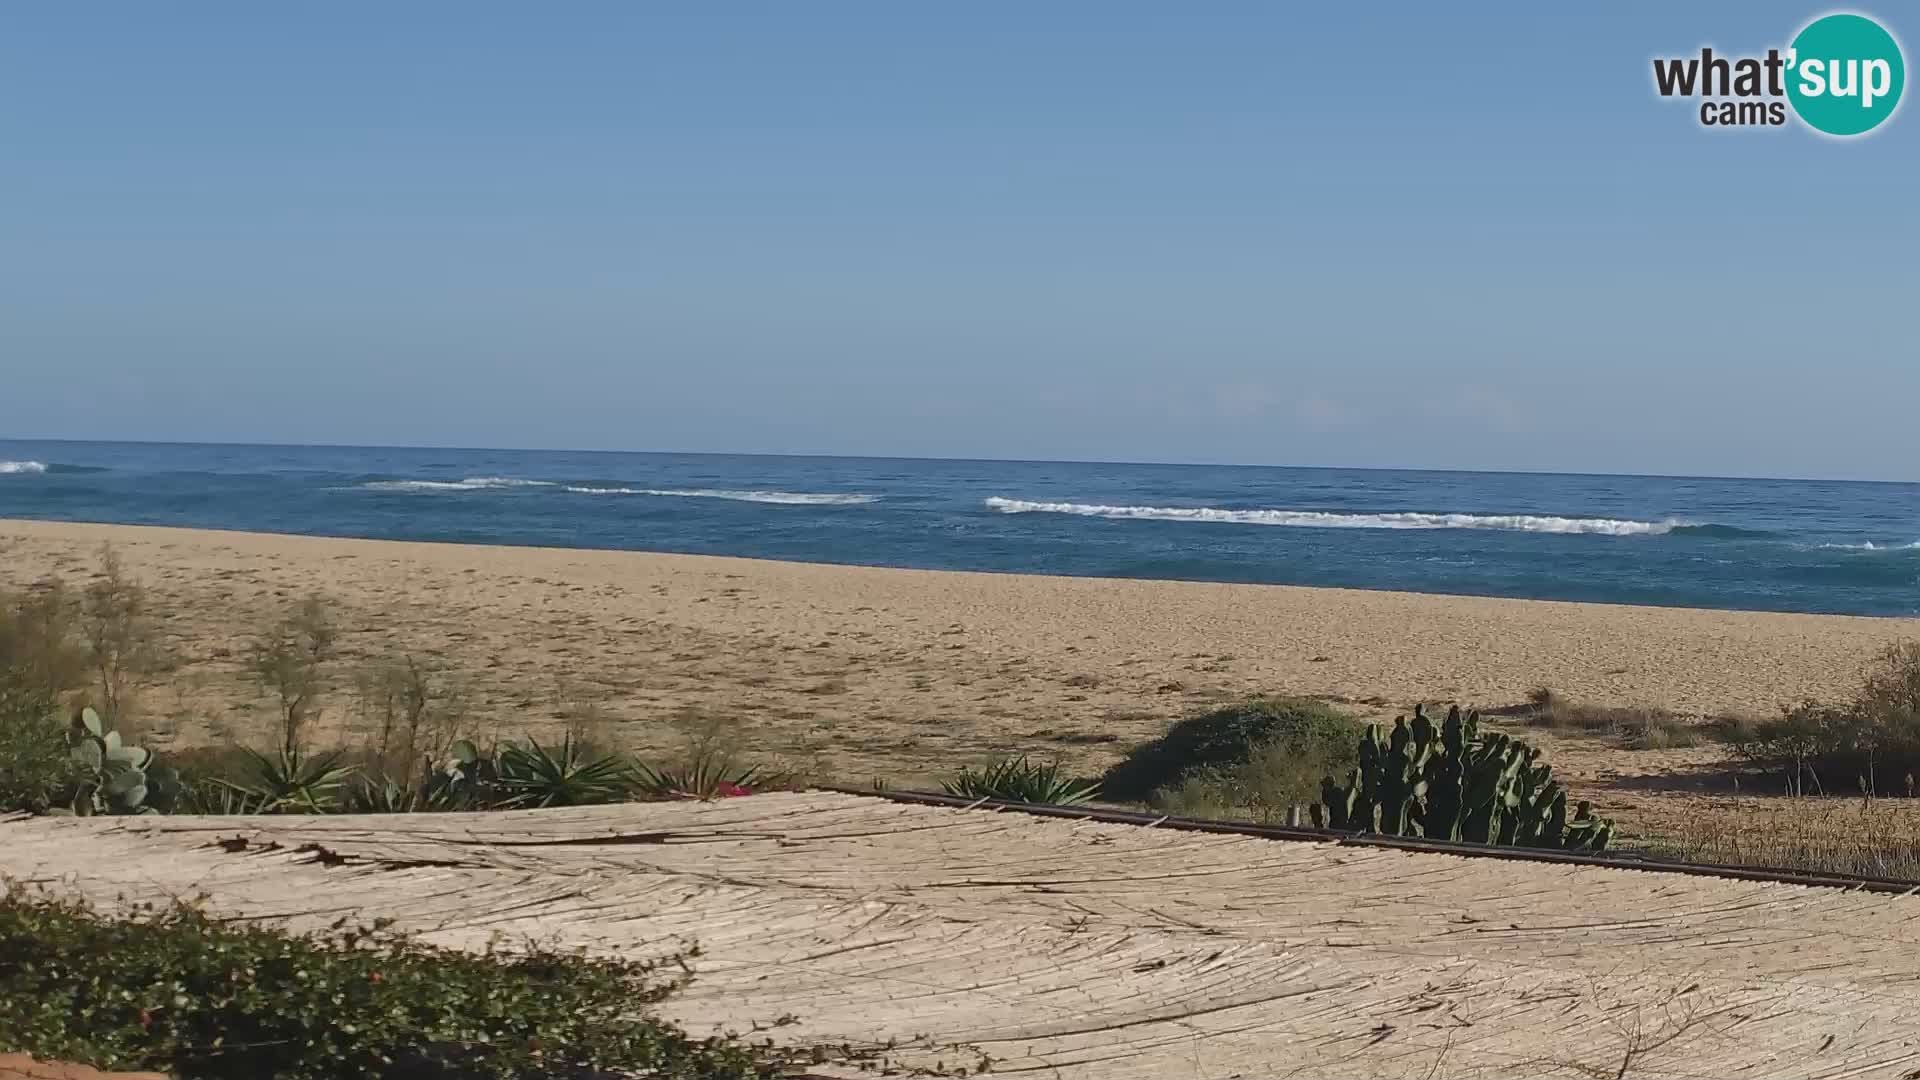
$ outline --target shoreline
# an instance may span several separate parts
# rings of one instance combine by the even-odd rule
[[[1349,594],[1597,608],[1896,622],[1910,624],[1920,636],[1920,614],[1910,615],[1800,611],[1769,608],[1713,607],[1597,600],[1569,600],[1541,597],[1269,582],[1204,579],[1032,573],[1012,570],[908,567],[877,563],[785,559],[748,555],[727,555],[647,549],[504,543],[450,539],[420,540],[200,526],[184,526],[37,518],[11,518],[0,515],[0,539],[14,526],[69,526],[88,529],[121,529],[332,542],[514,550],[551,553],[589,553],[856,570],[1025,579],[1210,586],[1239,589],[1294,590],[1308,593]]]

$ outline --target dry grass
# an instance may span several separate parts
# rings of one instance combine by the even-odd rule
[[[1644,706],[1608,706],[1574,701],[1546,686],[1530,692],[1528,703],[1531,709],[1525,720],[1529,725],[1561,732],[1583,733],[1611,739],[1623,748],[1639,750],[1662,750],[1695,747],[1707,741],[1708,730],[1664,709]]]
[[[1663,824],[1659,829],[1620,846],[1681,861],[1920,881],[1920,819],[1911,800],[1825,798],[1801,796],[1764,801],[1746,800],[1738,812],[1692,814]]]

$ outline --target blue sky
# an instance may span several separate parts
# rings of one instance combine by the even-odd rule
[[[1765,51],[1826,8],[1804,5],[822,3],[49,4],[8,6],[0,25],[0,436],[1188,461],[1920,479],[1912,448],[1920,397],[1916,184],[1920,123],[1910,104],[1880,133],[1844,144],[1790,129],[1707,132],[1689,104],[1653,96],[1651,56]],[[1864,7],[1919,41],[1920,16]]]

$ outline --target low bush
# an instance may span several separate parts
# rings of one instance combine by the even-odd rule
[[[532,739],[502,742],[484,750],[469,740],[454,739],[443,756],[427,760],[415,773],[391,775],[379,770],[380,757],[369,753],[358,759],[343,752],[263,754],[244,747],[187,751],[169,759],[178,770],[180,795],[168,809],[201,814],[268,813],[393,813],[475,811],[602,804],[635,800],[724,798],[792,786],[790,775],[739,761],[716,745],[701,743],[677,764],[656,766],[592,749],[568,736],[553,744]]]
[[[75,770],[64,739],[64,722],[54,714],[65,692],[85,683],[86,657],[76,641],[73,622],[75,606],[64,588],[56,581],[19,594],[0,593],[0,812],[46,812],[72,780]]]
[[[1355,740],[1362,729],[1355,721],[1323,702],[1293,698],[1262,698],[1198,714],[1176,722],[1162,737],[1140,745],[1106,773],[1101,782],[1106,799],[1143,803],[1161,795],[1163,802],[1181,802],[1180,792],[1189,792],[1188,801],[1210,799],[1222,805],[1246,805],[1255,797],[1268,806],[1312,801],[1322,775],[1341,772],[1353,764]]]
[[[1779,717],[1730,727],[1725,735],[1737,754],[1758,767],[1781,775],[1789,794],[1849,793],[1892,794],[1912,791],[1914,774],[1920,773],[1920,644],[1908,642],[1893,644],[1875,656],[1863,672],[1860,688],[1851,700],[1843,703],[1809,701],[1783,708]]]
[[[78,777],[78,768],[64,740],[65,724],[49,707],[45,697],[0,686],[0,813],[16,812],[45,813],[59,805]]]
[[[148,906],[122,918],[13,886],[0,899],[0,1050],[117,1069],[153,1069],[191,1080],[315,1080],[350,1077],[463,1079],[571,1076],[590,1069],[661,1078],[738,1078],[777,1075],[780,1065],[767,1050],[724,1040],[695,1040],[647,1011],[676,988],[650,965],[541,948],[471,954],[426,945],[383,928],[334,928],[307,936],[211,917],[193,905]]]
[[[1246,760],[1227,766],[1208,767],[1187,773],[1178,784],[1158,789],[1149,800],[1151,807],[1166,813],[1197,818],[1242,818],[1265,824],[1286,821],[1292,808],[1309,806],[1318,799],[1322,778],[1352,768],[1354,761],[1354,744],[1351,736],[1344,742],[1326,736],[1303,739],[1280,738],[1251,747]]]

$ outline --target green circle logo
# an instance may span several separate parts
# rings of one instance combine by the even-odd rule
[[[1788,57],[1788,97],[1799,118],[1817,130],[1833,136],[1853,136],[1868,132],[1886,120],[1896,110],[1904,85],[1904,62],[1899,46],[1890,33],[1872,19],[1856,14],[1832,14],[1817,19],[1802,29],[1792,42]]]

